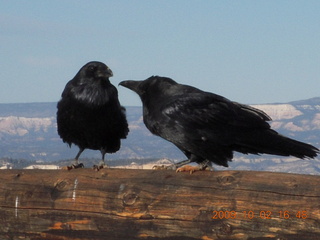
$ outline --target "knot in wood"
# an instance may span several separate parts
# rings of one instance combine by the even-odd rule
[[[150,214],[143,214],[145,215],[141,215],[139,218],[139,219],[146,220],[155,219],[153,218],[155,217]]]
[[[123,204],[128,205],[128,206],[133,205],[136,201],[138,197],[139,196],[135,193],[126,193],[123,197]]]
[[[62,225],[61,223],[61,229],[66,230],[72,230],[72,226],[71,225],[67,223],[63,223]]]
[[[67,180],[61,180],[63,181],[58,181],[60,182],[56,183],[55,187],[57,190],[61,190],[65,188],[69,183]]]
[[[229,224],[223,223],[219,229],[219,234],[224,235],[228,235],[232,234],[232,226]]]
[[[228,185],[233,184],[234,181],[235,183],[235,179],[236,180],[234,176],[228,175],[229,176],[218,177],[218,182],[222,185]]]
[[[19,173],[14,176],[14,179],[16,179],[20,178],[23,174],[23,172]]]

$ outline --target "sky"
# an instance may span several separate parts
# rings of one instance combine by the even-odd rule
[[[117,84],[123,80],[142,80],[154,75],[169,77],[180,83],[191,85],[206,91],[212,92],[238,102],[248,104],[281,103],[320,96],[320,1],[270,0],[261,1],[230,0],[85,0],[0,0],[0,82],[0,103],[47,102],[58,102],[65,85],[85,63],[95,60],[106,63],[112,70],[114,75],[110,80],[118,88],[120,103],[125,106],[141,106],[141,101],[136,94]]]

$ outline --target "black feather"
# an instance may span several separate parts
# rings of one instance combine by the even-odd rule
[[[233,151],[237,151],[246,154],[250,153],[255,154],[259,154],[263,153],[286,156],[294,156],[300,158],[312,158],[316,157],[319,150],[314,146],[285,137],[272,130],[267,122],[272,119],[267,114],[260,110],[246,105],[233,102],[221,96],[209,92],[205,92],[191,86],[179,84],[169,78],[153,76],[143,81],[124,81],[119,84],[128,88],[139,94],[143,104],[143,112],[144,122],[146,126],[152,133],[161,137],[171,142],[184,152],[188,159],[200,163],[208,160],[219,165],[228,166],[228,161],[231,161],[233,157]]]

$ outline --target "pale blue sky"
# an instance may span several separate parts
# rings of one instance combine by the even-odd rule
[[[27,102],[57,102],[65,85],[86,62],[93,60],[103,61],[114,71],[114,77],[110,80],[117,86],[122,79],[144,79],[152,75],[160,75],[170,77],[181,83],[192,85],[204,90],[216,93],[238,102],[251,104],[260,103],[286,102],[320,96],[320,1],[303,0],[299,1],[268,0],[264,1],[164,0],[113,0],[106,1],[92,0],[88,1],[76,0],[1,0],[0,5],[0,77],[1,81],[0,96],[0,103]],[[129,90],[118,86],[120,102],[126,106],[141,105],[139,98]]]

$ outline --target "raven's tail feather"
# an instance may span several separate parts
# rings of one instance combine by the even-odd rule
[[[235,150],[246,154],[250,153],[257,154],[265,153],[268,154],[284,156],[293,156],[301,159],[310,158],[315,158],[319,152],[319,149],[309,144],[294,140],[277,133],[277,132],[270,129],[262,132],[252,132],[246,135],[246,140],[241,142],[235,146],[236,148]]]

